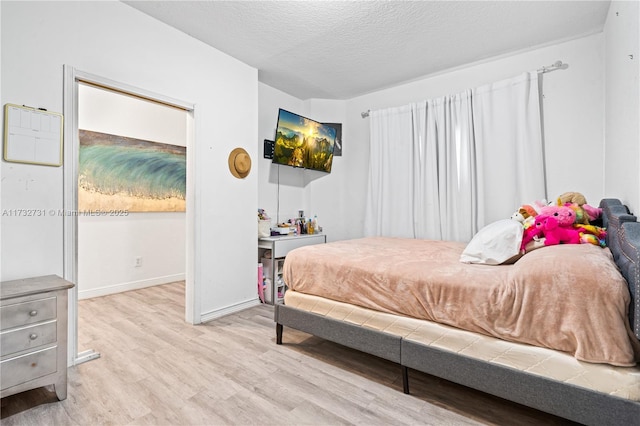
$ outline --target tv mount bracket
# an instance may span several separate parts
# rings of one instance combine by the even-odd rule
[[[274,155],[274,148],[275,142],[267,139],[264,139],[264,152],[263,157],[266,159],[273,159]]]

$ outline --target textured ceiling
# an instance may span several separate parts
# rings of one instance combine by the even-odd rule
[[[481,60],[602,31],[610,1],[123,1],[129,5],[216,48],[258,69],[259,81],[304,100],[310,98],[347,99]]]

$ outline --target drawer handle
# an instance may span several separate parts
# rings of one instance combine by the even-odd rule
[[[31,333],[33,334],[30,334],[29,338],[32,340],[36,340],[38,337],[39,336],[35,333]]]
[[[33,310],[29,312],[29,314],[32,318],[33,317],[37,316],[38,312],[37,310]]]

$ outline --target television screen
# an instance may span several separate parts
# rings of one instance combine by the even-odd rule
[[[336,133],[335,129],[331,127],[279,108],[273,159],[273,163],[321,171],[329,173],[331,171]]]

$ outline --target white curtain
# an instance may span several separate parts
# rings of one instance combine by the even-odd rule
[[[467,241],[484,225],[500,218],[507,218],[523,202],[544,198],[544,178],[537,73],[529,73],[522,76],[456,94],[401,107],[371,112],[370,117],[371,150],[365,231],[368,236],[380,235],[402,237]]]
[[[371,111],[370,116],[371,143],[370,150],[370,164],[368,185],[367,210],[365,216],[365,235],[381,235],[414,238],[413,226],[414,218],[414,175],[413,166],[414,162],[413,105],[378,111]]]
[[[477,163],[479,187],[478,193],[480,221],[485,224],[507,217],[522,204],[547,198],[546,191],[538,78],[538,73],[534,71],[506,80],[482,86],[474,90],[473,115],[475,136],[479,154]]]

